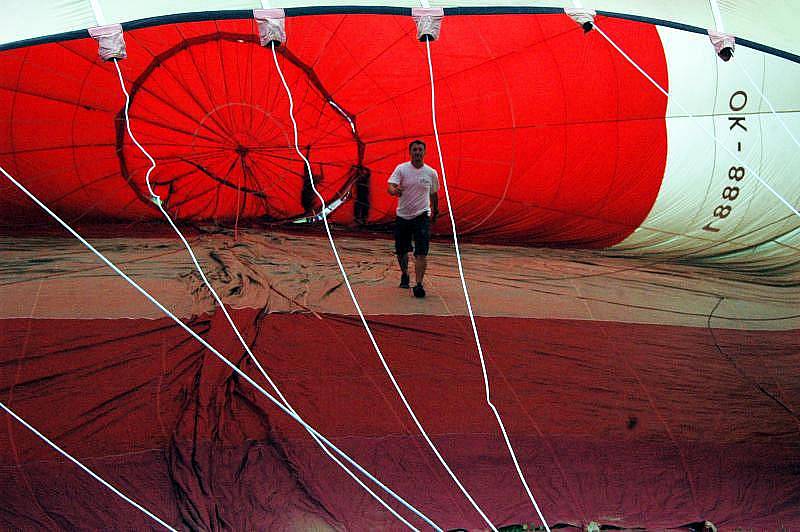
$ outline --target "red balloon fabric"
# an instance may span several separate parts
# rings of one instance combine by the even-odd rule
[[[621,241],[639,225],[651,209],[661,184],[666,158],[666,99],[596,34],[586,34],[565,15],[447,16],[441,38],[431,45],[438,97],[437,110],[445,166],[460,233],[516,243],[605,247]],[[254,20],[223,20],[154,26],[125,32],[129,58],[119,63],[131,96],[131,130],[159,163],[151,183],[177,219],[225,222],[253,219],[271,221],[298,218],[319,208],[304,165],[294,150],[288,103],[269,49],[259,46]],[[278,48],[278,58],[294,96],[300,145],[311,161],[314,178],[327,202],[352,193],[356,197],[334,215],[340,223],[385,224],[393,219],[392,199],[385,194],[385,182],[395,165],[407,157],[407,142],[420,137],[428,143],[428,163],[439,168],[432,126],[425,46],[414,38],[416,29],[410,17],[379,15],[322,15],[288,18],[286,46]],[[0,114],[9,117],[0,144],[0,161],[41,199],[70,219],[122,220],[161,219],[146,190],[145,173],[150,164],[126,135],[122,95],[114,66],[97,58],[97,43],[89,38],[5,51],[0,66]],[[611,19],[603,23],[660,83],[668,88],[665,56],[656,29],[650,24]],[[0,206],[5,224],[24,222],[39,216],[38,209],[4,182]]]
[[[424,302],[397,290],[391,242],[373,235],[394,221],[395,199],[386,195],[386,180],[414,138],[427,142],[427,162],[446,176],[459,233],[479,241],[465,260],[492,389],[528,481],[550,525],[698,529],[707,518],[723,528],[778,529],[800,525],[798,342],[792,276],[611,261],[606,252],[580,251],[566,259],[539,256],[547,251],[489,244],[607,249],[629,237],[654,210],[667,167],[667,99],[595,32],[586,33],[563,13],[445,16],[441,38],[431,44],[443,169],[434,138],[426,50],[410,17],[384,14],[311,14],[286,18],[287,41],[275,54],[292,93],[300,150],[311,160],[311,173],[296,154],[289,104],[270,49],[259,45],[255,20],[229,19],[158,23],[125,32],[128,58],[120,62],[133,133],[158,163],[150,182],[171,215],[186,224],[258,226],[243,239],[195,234],[200,259],[259,358],[303,418],[446,529],[487,527],[436,461],[403,408],[356,317],[319,228],[262,234],[260,223],[306,220],[321,211],[311,181],[335,208],[332,221],[350,228],[342,255],[379,343],[415,410],[448,461],[497,526],[541,525],[521,485],[485,398],[481,371],[450,244],[434,242]],[[190,530],[396,530],[402,525],[326,458],[301,428],[173,323],[130,297],[129,287],[52,234],[26,239],[20,228],[55,226],[28,197],[6,180],[0,182],[0,229],[15,231],[0,248],[0,399],[129,495],[178,528]],[[152,201],[145,180],[150,164],[129,136],[117,69],[97,57],[97,43],[88,37],[0,51],[0,164],[65,220],[92,228],[92,241],[112,255],[198,334],[264,384]],[[0,440],[0,529],[141,529],[154,526],[9,418]],[[653,24],[599,16],[604,29],[666,90],[670,85],[665,41]],[[702,202],[692,214],[699,221],[719,200],[700,186]],[[442,235],[451,230],[444,216],[435,228]],[[650,229],[669,241],[667,225]],[[393,503],[416,526],[422,522]]]
[[[596,522],[612,526],[672,529],[708,518],[723,528],[752,527],[760,529],[800,522],[797,502],[800,480],[786,461],[798,456],[796,420],[736,373],[701,328],[555,320],[487,318],[478,321],[488,355],[494,400],[499,406],[529,483],[550,525]],[[192,530],[310,529],[403,530],[401,525],[336,467],[301,429],[168,320],[1,320],[3,371],[0,389],[13,391],[14,406],[89,465],[167,521]],[[263,315],[251,309],[233,315],[271,376],[305,419],[445,529],[486,527],[432,455],[396,397],[357,320],[333,315]],[[370,320],[414,409],[453,468],[497,526],[538,522],[521,488],[495,422],[483,400],[483,385],[467,326],[461,317],[388,316]],[[142,528],[151,525],[145,516],[124,504],[70,463],[53,460],[53,452],[11,419],[0,437],[1,462],[10,466],[0,482],[6,510],[0,517],[5,528]],[[796,333],[727,331],[716,332],[719,344],[755,382],[767,382],[790,402],[799,398],[796,380],[787,372],[800,366]],[[193,320],[192,328],[236,361],[241,348],[220,312]],[[255,366],[243,356],[240,367],[257,378]],[[415,523],[423,523],[404,510],[400,512]],[[742,346],[761,345],[757,354]],[[9,348],[23,343],[25,352]],[[56,403],[63,416],[52,415]]]

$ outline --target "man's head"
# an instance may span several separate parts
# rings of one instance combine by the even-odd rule
[[[421,140],[413,140],[409,145],[409,151],[411,159],[412,164],[417,167],[421,167],[423,163],[426,147],[425,143]]]

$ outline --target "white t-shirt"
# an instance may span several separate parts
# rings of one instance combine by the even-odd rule
[[[398,165],[387,182],[399,185],[403,188],[402,194],[398,199],[397,216],[406,219],[412,219],[426,212],[430,215],[430,195],[437,192],[439,188],[438,174],[434,169],[424,163],[421,168],[417,168],[409,161]]]

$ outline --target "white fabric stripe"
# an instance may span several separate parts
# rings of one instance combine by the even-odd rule
[[[699,122],[695,122],[701,130],[714,140],[717,145],[727,152],[738,163],[747,170],[780,201],[798,217],[800,218],[800,211],[796,208],[783,196],[777,191],[756,172],[728,148],[711,132],[707,129]],[[621,54],[643,75],[660,91],[669,98],[669,93],[666,91],[648,74],[634,61],[613,41],[598,27],[594,26],[612,46]],[[687,111],[683,106],[676,102],[676,103],[691,119],[697,118]]]
[[[796,205],[800,198],[800,183],[795,177],[800,171],[800,152],[788,131],[800,129],[800,113],[796,104],[800,99],[800,65],[746,48],[738,48],[735,57],[728,63],[719,60],[706,37],[668,28],[658,28],[667,64],[670,96],[666,111],[667,159],[663,181],[652,209],[639,228],[615,248],[633,253],[645,248],[647,254],[688,257],[754,269],[791,263],[800,242],[800,232],[789,233],[800,226],[800,221],[754,180],[732,183],[727,174],[731,166],[739,166],[735,158],[697,127],[696,121],[713,132],[725,145]],[[731,205],[733,209],[722,225],[712,224],[719,232],[703,230],[718,205]],[[731,110],[731,98],[741,91],[747,93],[747,105],[739,111]],[[740,196],[732,202],[722,201],[726,186],[739,186]],[[748,131],[736,126],[737,116],[746,118],[741,123]],[[741,96],[736,95],[733,107],[739,107]],[[747,250],[746,257],[735,254],[738,250]],[[686,109],[696,117],[686,117]]]
[[[0,44],[83,29],[96,25],[87,0],[42,0],[36,3],[25,0],[5,0],[3,16],[0,20]],[[726,0],[719,11],[725,18],[727,31],[737,36],[800,55],[800,32],[796,32],[796,6],[794,2],[771,2],[767,4],[750,0]],[[250,10],[261,7],[261,0],[176,0],[169,2],[158,0],[102,0],[106,23],[119,23],[180,13],[231,10]],[[694,0],[647,0],[582,0],[586,8],[653,18],[705,28],[712,27],[714,20],[707,3]],[[571,7],[574,3],[569,0],[466,0],[454,1],[442,0],[433,3],[434,7],[519,7],[558,8]],[[308,0],[283,0],[271,2],[272,7],[289,8],[331,6],[386,6],[371,0],[326,0],[322,3]],[[420,0],[395,0],[390,4],[394,7],[417,7]]]

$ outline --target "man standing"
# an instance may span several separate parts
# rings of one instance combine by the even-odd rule
[[[426,144],[420,140],[415,140],[409,144],[410,161],[398,165],[388,180],[388,193],[399,198],[396,212],[395,239],[395,248],[401,271],[400,288],[409,288],[409,278],[408,272],[409,252],[414,251],[416,284],[413,290],[414,296],[420,298],[425,297],[425,291],[423,287],[423,280],[427,264],[430,236],[430,223],[435,221],[438,214],[438,194],[439,184],[437,171],[424,163]],[[412,248],[412,237],[414,244]]]

